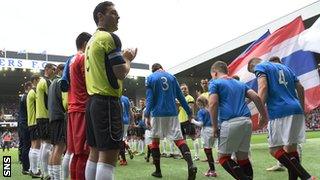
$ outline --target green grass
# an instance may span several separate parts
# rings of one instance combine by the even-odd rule
[[[251,148],[252,154],[252,158],[255,180],[270,180],[287,179],[287,172],[268,172],[264,169],[273,165],[277,162],[268,154],[268,147],[266,138],[266,134],[252,135],[252,144]],[[134,179],[143,180],[150,180],[155,179],[150,176],[154,169],[153,163],[145,163],[143,156],[136,156],[133,160],[128,159],[128,166],[122,167],[117,165],[116,172],[116,180],[130,180]],[[307,132],[307,141],[303,146],[303,153],[302,162],[305,168],[313,175],[320,177],[320,158],[319,154],[320,140],[320,131],[316,132]],[[162,158],[161,163],[163,179],[178,180],[185,180],[187,175],[187,170],[185,161],[180,159]],[[216,178],[208,178],[202,175],[209,169],[207,163],[198,161],[196,163],[198,167],[198,172],[197,179],[222,179],[220,180],[232,179],[230,175],[226,173],[224,169],[220,165],[216,165],[217,172],[219,176]],[[30,177],[21,175],[21,168],[17,161],[17,149],[13,149],[9,152],[4,152],[0,151],[1,156],[4,155],[12,155],[12,175],[11,179],[17,180],[24,180],[31,179]],[[201,151],[200,159],[204,159],[205,155]],[[3,178],[0,173],[0,179],[9,179],[11,178]],[[216,150],[213,151],[216,158]],[[2,172],[2,161],[0,169]]]

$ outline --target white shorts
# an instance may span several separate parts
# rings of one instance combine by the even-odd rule
[[[248,117],[237,117],[239,118],[234,118],[227,121],[222,122],[220,129],[220,133],[218,143],[218,152],[222,154],[231,154],[234,152],[239,152],[237,151],[245,152],[249,152],[252,132],[252,123],[250,118]]]
[[[129,125],[124,124],[123,128],[124,126],[123,133],[123,140],[126,140],[127,136],[127,133]]]
[[[173,116],[169,117],[152,117],[151,120],[151,128],[152,126],[151,133],[151,137],[154,138],[159,138],[161,139],[166,138],[169,140],[178,140],[183,139],[180,123],[177,116]]]
[[[203,127],[201,131],[201,138],[203,145],[204,148],[212,148],[214,146],[215,138],[213,136],[213,131],[212,127]]]
[[[152,143],[151,131],[147,129],[145,132],[145,140],[144,140],[146,145],[148,145]]]
[[[292,115],[281,118],[276,119],[268,121],[268,137],[269,147],[273,147],[289,145],[302,143],[305,142],[305,119],[304,115],[300,114],[295,114],[297,115]]]

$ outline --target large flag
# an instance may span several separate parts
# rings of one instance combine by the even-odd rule
[[[302,48],[302,49],[306,51],[310,51],[320,53],[320,18],[318,18],[316,22],[308,29],[302,32],[299,38],[299,44]]]
[[[282,27],[274,32],[266,38],[259,42],[255,45],[243,55],[234,60],[229,66],[229,71],[230,75],[237,75],[240,77],[241,81],[245,82],[254,87],[255,75],[247,71],[247,64],[250,59],[254,57],[259,57],[264,60],[266,60],[273,56],[277,56],[281,58],[282,62],[293,70],[305,89],[305,109],[309,111],[317,107],[319,107],[320,103],[320,82],[319,75],[313,53],[308,51],[304,51],[298,42],[300,34],[304,31],[304,27],[303,22],[301,17],[299,17],[294,20],[288,24]],[[256,119],[257,110],[251,105],[251,112],[253,116],[254,123],[254,129],[258,128],[257,127],[257,117]]]

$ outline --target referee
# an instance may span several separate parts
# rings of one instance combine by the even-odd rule
[[[122,112],[119,98],[122,96],[122,82],[130,70],[131,61],[135,58],[137,49],[133,50],[129,49],[121,52],[121,42],[118,36],[112,33],[118,29],[118,24],[119,16],[112,2],[105,1],[97,5],[93,13],[94,20],[98,28],[88,43],[85,52],[85,78],[87,90],[90,97],[86,106],[87,136],[87,142],[90,147],[90,155],[87,163],[92,165],[98,162],[96,167],[86,167],[86,177],[90,177],[93,179],[114,179],[114,170],[116,163],[123,136],[123,126],[121,114]]]

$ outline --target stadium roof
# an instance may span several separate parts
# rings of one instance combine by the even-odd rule
[[[300,9],[287,15],[273,21],[256,29],[249,32],[241,36],[231,40],[221,45],[201,54],[182,63],[170,69],[167,71],[177,76],[181,83],[181,78],[184,82],[192,80],[192,78],[198,79],[201,78],[209,77],[209,70],[213,62],[220,60],[227,62],[228,64],[233,61],[236,57],[242,53],[250,43],[257,39],[269,29],[272,32],[277,29],[288,23],[297,17],[302,16],[303,21],[304,19],[305,28],[309,28],[315,21],[319,17],[320,13],[320,0],[314,3]]]
[[[30,69],[37,70],[41,71],[31,66],[25,66],[24,68],[24,63],[29,61],[40,62],[51,62],[56,64],[62,62],[60,63],[64,63],[69,56],[43,54],[39,53],[23,52],[11,51],[7,51],[4,53],[0,53],[0,82],[1,86],[0,91],[0,96],[4,97],[7,96],[16,96],[23,91],[23,84],[28,80],[29,80],[33,73]],[[149,65],[141,63],[134,63],[134,61],[131,65],[131,69],[128,76],[124,82],[124,86],[126,90],[125,93],[132,97],[139,92],[144,89],[144,77],[150,74]],[[10,66],[10,60],[15,67]],[[18,61],[20,61],[20,65],[18,65]],[[31,63],[25,63],[29,65]],[[39,67],[41,68],[41,64]]]

